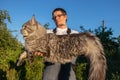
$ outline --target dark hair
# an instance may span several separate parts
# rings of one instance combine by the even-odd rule
[[[62,8],[55,8],[52,13],[52,17],[53,16],[55,11],[60,11],[66,15],[67,15],[67,12]]]

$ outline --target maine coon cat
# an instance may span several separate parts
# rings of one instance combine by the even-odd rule
[[[43,53],[45,55],[43,56],[45,60],[53,63],[58,62],[63,64],[69,62],[75,57],[79,55],[83,55],[87,58],[89,59],[90,64],[89,75],[88,80],[105,80],[107,64],[106,65],[106,60],[104,52],[103,47],[100,41],[96,36],[89,32],[85,32],[76,34],[64,35],[56,35],[53,33],[46,34],[46,29],[39,23],[36,21],[34,16],[33,15],[32,19],[25,23],[22,27],[21,32],[25,40],[25,46],[26,50],[21,56],[19,59],[18,64],[28,56],[30,56],[27,54],[34,54],[34,52],[38,51]]]

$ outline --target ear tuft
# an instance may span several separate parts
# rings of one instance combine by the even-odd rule
[[[30,23],[33,24],[31,25],[36,24],[36,22],[35,15],[33,15],[30,21]]]

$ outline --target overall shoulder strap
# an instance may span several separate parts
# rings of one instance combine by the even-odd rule
[[[54,27],[53,32],[55,35],[57,31],[56,32],[56,28],[55,29]]]
[[[67,30],[67,34],[70,34],[71,33],[71,29],[69,27]],[[55,35],[57,31],[56,32],[56,28],[55,29],[54,27],[53,32]]]
[[[71,29],[69,28],[68,27],[67,34],[70,34],[71,33]]]

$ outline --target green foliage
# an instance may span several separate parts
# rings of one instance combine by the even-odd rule
[[[15,50],[19,47],[21,46],[20,42],[18,42],[16,38],[14,38],[7,28],[6,26],[0,26],[0,33],[1,31],[0,40],[0,50],[5,50],[10,49]],[[12,44],[11,45],[11,43],[12,43]]]
[[[86,58],[83,56],[79,56],[77,59],[75,68],[74,69],[74,70],[76,74],[76,79],[79,80],[87,80],[88,76],[88,71],[89,73],[88,69],[89,71],[88,67],[89,69],[89,65]]]
[[[97,28],[99,29],[95,29],[95,30],[96,37],[97,35],[100,39],[104,47],[105,53],[107,57],[113,57],[119,54],[117,54],[117,53],[119,45],[117,41],[117,38],[111,36],[113,35],[112,30],[110,27],[108,30],[106,26],[103,31],[102,27]]]
[[[0,25],[6,25],[5,20],[8,20],[8,22],[11,22],[11,20],[7,10],[0,10]]]
[[[26,67],[27,73],[26,71],[26,76],[27,80],[42,80],[42,75],[44,66],[43,61],[43,59],[42,58],[38,56],[39,57],[35,57],[35,59],[33,63],[31,64],[27,63]]]
[[[120,63],[120,59],[115,60],[117,59],[110,59],[112,60],[107,59],[107,63],[108,67],[107,72],[107,80],[120,80],[120,67],[119,69]],[[120,58],[120,57],[119,56],[119,58]]]
[[[46,29],[49,29],[50,24],[48,23],[47,23],[43,25]]]
[[[117,39],[119,44],[120,47],[120,34]]]
[[[86,80],[87,79],[86,72],[86,67],[87,63],[77,63],[77,67],[75,68],[76,78],[78,80]]]

